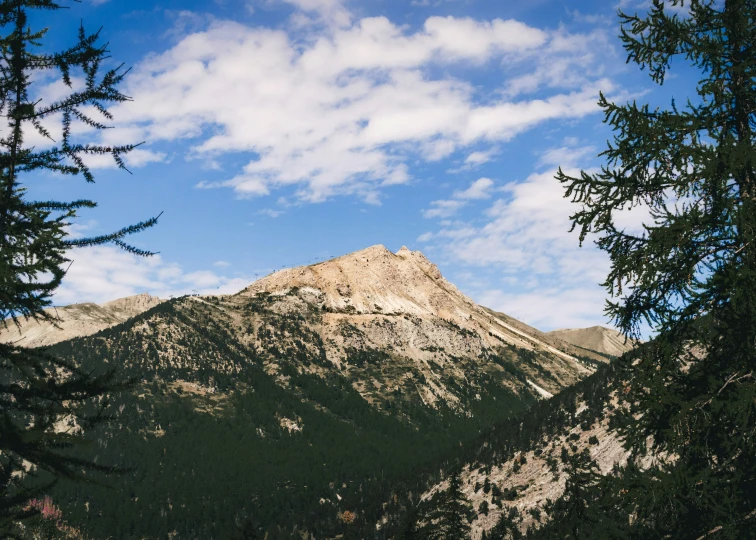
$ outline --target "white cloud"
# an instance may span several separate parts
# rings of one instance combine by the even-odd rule
[[[561,167],[566,168],[575,167],[578,162],[588,156],[594,156],[597,150],[591,146],[577,148],[573,147],[564,146],[562,147],[549,149],[542,153],[538,161],[538,166],[553,167]]]
[[[486,151],[475,151],[470,153],[464,160],[460,166],[448,169],[446,173],[455,174],[466,171],[473,170],[490,161],[494,158],[495,155],[499,153],[499,147],[493,147]]]
[[[220,260],[213,263],[213,266],[220,267],[226,267],[231,266],[231,263],[230,263],[226,261]]]
[[[430,203],[433,208],[424,210],[423,213],[424,217],[428,218],[445,217],[449,217],[455,214],[465,203],[464,201],[454,200],[437,200]]]
[[[507,183],[500,193],[505,194],[484,211],[485,221],[481,226],[461,221],[443,223],[440,229],[428,234],[434,249],[445,254],[446,259],[471,267],[490,267],[500,283],[471,291],[477,302],[517,317],[544,330],[568,326],[577,327],[608,323],[603,316],[605,292],[598,284],[605,279],[609,266],[608,257],[587,241],[582,248],[578,247],[578,233],[568,233],[570,226],[569,216],[577,210],[576,206],[563,197],[564,189],[554,177],[555,170],[550,168],[544,172],[532,173],[525,181]],[[564,155],[564,149],[546,151],[541,158],[542,165]],[[589,149],[572,149],[577,155],[588,154]],[[577,170],[567,168],[566,173],[576,174]]]
[[[544,47],[519,58],[506,58],[511,62],[522,62],[521,74],[507,81],[504,88],[504,93],[511,98],[524,93],[532,92],[540,88],[579,88],[584,85],[588,72],[591,78],[598,78],[617,71],[624,65],[624,58],[612,46],[609,32],[603,29],[596,29],[588,33],[572,34],[561,28],[551,35]]]
[[[293,6],[305,12],[316,14],[321,21],[340,27],[348,26],[351,21],[351,14],[344,6],[342,0],[283,0],[284,2]]]
[[[78,239],[83,238],[87,236],[87,231],[90,231],[95,228],[99,223],[95,220],[90,219],[84,223],[71,223],[64,228],[69,239]]]
[[[524,182],[507,184],[504,189],[508,196],[497,200],[485,213],[490,220],[483,226],[478,228],[474,238],[447,246],[458,259],[467,263],[496,265],[510,271],[526,270],[530,272],[545,273],[568,270],[570,256],[583,260],[590,250],[581,251],[578,258],[577,236],[566,232],[570,229],[569,215],[575,211],[571,202],[563,197],[563,188],[554,178],[554,170],[532,174]],[[580,278],[591,275],[599,279],[602,269],[596,265],[597,261],[586,261],[584,267],[575,268],[573,273]],[[462,228],[456,225],[452,230]]]
[[[158,255],[150,257],[137,257],[115,247],[105,246],[75,249],[69,252],[69,257],[73,261],[61,287],[55,292],[54,299],[55,305],[64,305],[81,302],[90,302],[101,303],[123,297],[146,292],[162,298],[194,293],[207,294],[227,294],[237,292],[252,282],[252,278],[222,276],[208,270],[185,272],[179,265],[165,261]]]
[[[493,186],[493,182],[491,179],[483,177],[473,182],[466,190],[459,192],[455,192],[453,196],[458,199],[483,199],[490,198],[490,190]]]
[[[121,156],[127,168],[139,168],[154,162],[164,162],[168,156],[164,153],[137,148],[126,154]],[[84,163],[92,169],[114,169],[118,167],[112,155],[108,154],[87,154],[81,156]]]
[[[532,174],[523,181],[506,184],[500,192],[506,195],[494,201],[484,213],[485,221],[480,225],[459,220],[439,222],[440,230],[426,232],[421,238],[430,245],[430,250],[443,254],[446,261],[477,269],[477,273],[496,276],[497,283],[488,282],[473,286],[469,292],[479,303],[517,317],[543,330],[565,327],[608,326],[609,322],[603,313],[607,295],[600,283],[606,279],[610,266],[609,256],[596,247],[590,234],[581,248],[578,241],[579,231],[569,232],[571,224],[569,216],[580,208],[564,196],[564,187],[555,178],[554,162],[569,163],[570,167],[563,167],[564,172],[575,177],[578,173],[575,157],[591,155],[594,150],[587,148],[559,148],[546,151],[540,158],[538,168],[548,164],[550,168]],[[650,223],[647,207],[638,206],[615,214],[615,223],[628,232],[639,233],[643,223]]]
[[[341,27],[324,29],[304,43],[295,40],[284,30],[273,30],[226,21],[211,21],[207,30],[189,34],[168,51],[145,60],[129,76],[126,91],[135,101],[114,107],[117,119],[141,140],[154,141],[198,138],[190,155],[211,162],[230,152],[251,152],[254,156],[243,168],[222,181],[199,183],[202,188],[230,187],[241,197],[264,196],[283,186],[295,186],[298,200],[320,201],[335,195],[353,195],[378,203],[382,187],[410,181],[409,160],[417,156],[433,161],[479,142],[499,143],[548,120],[582,117],[596,111],[597,90],[611,91],[613,84],[586,65],[562,87],[555,80],[550,91],[537,97],[497,98],[495,91],[482,102],[474,85],[447,75],[433,79],[427,74],[430,65],[475,65],[484,70],[491,60],[513,61],[527,58],[534,67],[558,50],[561,58],[585,54],[581,48],[570,49],[563,42],[577,41],[580,36],[564,36],[561,31],[549,33],[513,20],[478,21],[470,18],[429,17],[421,28],[411,33],[383,17],[371,17]],[[324,0],[291,0],[300,10],[319,12],[342,9],[341,3]],[[487,161],[489,152],[471,153],[467,160],[468,167]]]
[[[493,149],[485,152],[480,151],[472,152],[464,161],[465,165],[471,166],[475,166],[483,164],[491,160],[492,156],[496,153],[497,149]]]
[[[578,328],[596,325],[609,326],[602,314],[605,295],[603,289],[595,286],[564,288],[552,287],[523,292],[505,292],[501,290],[487,290],[478,296],[477,301],[482,305],[515,317],[528,323],[543,331],[548,331],[564,328]]]

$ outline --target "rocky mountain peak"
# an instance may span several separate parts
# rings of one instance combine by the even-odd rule
[[[395,254],[382,245],[375,245],[365,249],[313,265],[281,270],[257,281],[239,294],[254,295],[264,292],[278,294],[297,288],[305,288],[322,295],[323,304],[334,310],[348,309],[358,313],[403,313],[415,315],[432,315],[461,322],[471,317],[465,306],[474,306],[473,302],[444,279],[436,265],[432,263],[419,251],[411,251],[404,246]]]

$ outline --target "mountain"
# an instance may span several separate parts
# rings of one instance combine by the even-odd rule
[[[0,329],[0,343],[14,343],[21,346],[32,347],[45,346],[76,337],[90,335],[125,321],[161,303],[162,299],[143,293],[101,304],[83,303],[61,307],[51,308],[45,311],[57,319],[53,322],[48,321],[20,320],[19,328],[9,321],[6,327]]]
[[[567,463],[569,456],[587,450],[602,476],[611,474],[615,466],[626,464],[631,453],[624,447],[617,419],[630,405],[626,398],[632,379],[628,372],[615,362],[600,367],[595,373],[563,391],[552,399],[533,404],[524,414],[495,425],[451,459],[444,462],[440,468],[426,475],[420,496],[414,501],[405,501],[406,508],[415,508],[411,514],[404,510],[404,517],[394,517],[395,521],[401,522],[410,516],[422,525],[424,516],[430,515],[443,501],[442,493],[449,487],[445,472],[450,468],[459,468],[463,494],[470,505],[471,540],[479,540],[491,532],[501,517],[513,509],[522,517],[518,527],[523,534],[528,527],[545,522],[543,508],[563,495],[568,476]],[[660,455],[648,454],[638,463],[643,470],[654,464]],[[643,344],[627,353],[620,362],[630,366],[636,357]]]
[[[626,340],[624,335],[620,331],[599,326],[594,326],[588,328],[566,329],[561,329],[548,332],[548,335],[584,349],[588,349],[594,351],[610,356],[617,357],[628,351],[633,349],[638,343],[630,338]]]
[[[607,357],[569,344],[474,303],[448,282],[425,256],[402,247],[396,254],[381,246],[372,247],[322,263],[275,272],[233,295],[183,297],[159,302],[140,313],[97,332],[54,344],[47,351],[95,371],[114,367],[137,382],[134,389],[114,397],[110,407],[115,421],[93,433],[97,443],[84,451],[100,462],[121,464],[131,470],[108,487],[60,483],[53,494],[67,517],[93,537],[177,537],[231,538],[242,529],[274,537],[309,534],[319,538],[376,536],[375,523],[384,512],[397,510],[402,493],[417,489],[422,471],[431,471],[494,425],[511,420],[530,407],[585,378],[607,362]]]
[[[335,366],[361,379],[366,374],[362,366],[349,362],[350,350],[373,350],[394,355],[394,365],[402,365],[422,382],[414,384],[425,404],[433,405],[437,400],[456,404],[460,397],[443,382],[444,377],[451,377],[464,386],[467,372],[477,374],[482,357],[498,354],[500,348],[525,356],[532,360],[518,363],[515,369],[527,383],[541,395],[545,392],[552,394],[593,372],[597,363],[607,359],[553,339],[525,325],[516,326],[511,318],[477,305],[443,277],[437,267],[421,253],[402,247],[396,254],[378,245],[318,264],[279,271],[256,282],[236,295],[240,299],[258,298],[268,295],[276,299],[274,311],[292,312],[305,309],[321,311],[317,330],[325,345],[327,357]],[[370,386],[360,382],[364,396]],[[510,387],[515,388],[519,383],[512,381]],[[381,379],[382,373],[370,375]],[[508,366],[499,366],[505,372]]]
[[[514,507],[522,517],[521,531],[532,525],[547,502],[557,500],[564,493],[566,478],[564,456],[566,451],[573,452],[587,449],[597,464],[601,474],[608,474],[616,464],[625,464],[629,455],[611,420],[622,403],[617,390],[619,381],[610,366],[606,366],[597,373],[571,387],[552,399],[533,405],[524,416],[494,427],[483,435],[460,456],[462,491],[472,507],[470,540],[479,540],[494,527],[503,513]],[[426,513],[437,504],[438,495],[447,489],[449,483],[438,471],[428,476],[426,486],[420,498],[420,506]]]

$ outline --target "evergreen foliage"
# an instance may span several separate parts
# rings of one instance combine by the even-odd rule
[[[587,448],[577,452],[563,452],[564,468],[562,472],[567,476],[564,492],[560,498],[547,504],[544,509],[548,519],[545,525],[534,531],[529,531],[528,537],[536,540],[545,539],[585,540],[594,538],[611,539],[625,537],[618,531],[623,528],[619,522],[625,516],[613,510],[612,503],[606,503],[605,498],[606,485],[601,483],[603,479],[596,463],[591,457]]]
[[[411,493],[422,492],[422,483],[492,423],[524,410],[529,401],[496,384],[484,390],[488,398],[471,400],[472,418],[442,406],[432,410],[408,392],[383,409],[368,403],[354,388],[348,372],[337,372],[324,357],[321,337],[311,329],[322,315],[319,310],[300,315],[278,313],[276,305],[258,297],[246,299],[229,297],[216,303],[183,298],[167,301],[132,319],[94,335],[56,344],[48,351],[62,359],[77,358],[84,369],[117,364],[125,376],[139,379],[134,388],[113,398],[111,408],[117,411],[115,420],[92,431],[95,444],[81,450],[82,456],[129,468],[116,485],[87,486],[61,481],[50,493],[70,522],[92,537],[161,538],[175,530],[178,536],[224,539],[253,533],[281,538],[310,534],[317,538],[399,538],[410,529],[405,509],[413,508]],[[302,430],[290,431],[281,424],[282,417],[295,420]],[[191,392],[185,382],[214,390],[205,394]],[[243,332],[230,332],[236,313]],[[246,341],[246,335],[260,336],[259,341]],[[374,363],[367,361],[362,369],[374,369]],[[416,538],[423,538],[422,531],[413,530]]]
[[[627,336],[637,336],[641,320],[647,321],[659,334],[637,362],[623,362],[631,381],[627,398],[631,405],[620,428],[636,460],[651,451],[662,460],[642,473],[635,462],[623,471],[625,516],[635,516],[628,531],[634,538],[696,539],[700,538],[739,539],[756,537],[756,285],[756,42],[756,3],[751,0],[705,1],[655,0],[645,16],[621,14],[621,37],[630,61],[647,70],[656,83],[662,84],[674,58],[682,57],[701,73],[701,78],[683,107],[673,101],[666,111],[632,103],[617,105],[600,96],[606,122],[617,134],[602,155],[608,162],[597,175],[583,171],[578,178],[559,172],[557,178],[566,185],[566,195],[583,206],[573,217],[573,229],[579,226],[581,243],[590,232],[599,234],[598,246],[609,253],[612,265],[604,287],[619,301],[607,303],[607,312]],[[614,225],[615,211],[645,203],[654,221],[640,235],[630,234]],[[669,7],[685,8],[685,16]]]
[[[499,519],[494,527],[486,536],[487,540],[519,540],[523,538],[523,534],[520,530],[520,525],[522,518],[517,508],[513,507],[509,507],[504,509]]]
[[[79,209],[96,207],[94,201],[29,201],[21,181],[23,174],[44,170],[67,175],[82,175],[90,183],[94,179],[82,156],[111,154],[119,167],[126,169],[121,156],[134,149],[134,145],[108,147],[77,143],[70,134],[74,119],[100,130],[107,126],[84,113],[85,107],[93,107],[107,119],[111,118],[105,105],[129,99],[115,89],[126,73],[118,68],[99,73],[108,51],[98,43],[98,33],[88,35],[81,26],[75,46],[54,54],[35,54],[31,48],[39,46],[47,30],[32,31],[29,26],[29,10],[57,11],[61,6],[50,0],[1,0],[0,5],[0,52],[0,110],[9,123],[0,142],[0,319],[5,326],[18,324],[19,318],[54,321],[54,315],[43,309],[51,305],[51,296],[64,278],[67,251],[74,247],[113,243],[137,255],[151,254],[124,243],[124,237],[156,224],[156,217],[98,238],[69,239],[66,229]],[[56,478],[81,478],[86,470],[110,471],[114,469],[77,456],[71,451],[86,441],[81,431],[103,421],[109,394],[122,388],[113,370],[85,371],[77,367],[75,359],[64,360],[39,352],[8,345],[0,345],[0,535],[13,536],[16,522],[38,513],[28,502],[51,487]],[[57,69],[64,84],[72,90],[68,96],[46,105],[32,99],[29,88],[42,72]],[[37,151],[24,145],[26,130],[30,128],[48,139],[54,139],[42,122],[58,114],[62,116],[62,139],[50,148]],[[72,76],[82,72],[86,87],[73,91]],[[71,424],[66,430],[60,426],[61,421]]]
[[[428,517],[429,522],[426,527],[425,537],[430,540],[437,539],[464,539],[469,537],[470,527],[468,518],[472,510],[470,503],[462,492],[461,485],[460,473],[457,469],[449,479],[449,488],[440,494],[440,501]]]

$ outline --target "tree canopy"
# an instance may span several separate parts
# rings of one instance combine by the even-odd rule
[[[640,321],[647,321],[658,334],[639,361],[625,364],[632,380],[629,409],[621,432],[637,459],[652,452],[659,462],[641,474],[632,466],[626,470],[626,480],[636,488],[625,495],[628,512],[634,514],[633,529],[639,538],[703,538],[716,532],[718,538],[753,538],[756,513],[756,380],[756,169],[756,124],[756,2],[749,0],[702,1],[656,0],[644,15],[620,13],[622,39],[629,61],[648,71],[653,81],[662,85],[675,57],[686,60],[701,76],[684,103],[680,98],[665,110],[635,103],[615,104],[602,95],[599,103],[615,136],[601,156],[607,161],[598,174],[583,171],[575,178],[560,170],[556,178],[566,186],[566,195],[582,206],[571,218],[582,242],[590,232],[598,235],[597,245],[609,254],[612,268],[603,285],[617,301],[608,301],[606,312],[627,335],[638,336]],[[616,226],[617,211],[641,205],[648,209],[653,223],[645,223],[642,234],[633,234]]]
[[[54,314],[44,309],[52,305],[52,297],[65,276],[70,248],[113,243],[132,253],[146,256],[152,254],[124,243],[124,237],[155,225],[156,217],[103,236],[71,239],[67,229],[79,210],[97,206],[92,200],[58,201],[30,201],[21,179],[30,172],[45,170],[65,175],[82,175],[88,183],[95,180],[86,162],[87,156],[110,154],[119,168],[126,169],[122,156],[134,149],[135,145],[109,146],[81,143],[72,134],[72,125],[76,120],[98,130],[108,127],[87,111],[96,110],[106,121],[112,119],[106,105],[130,99],[115,89],[127,72],[119,66],[100,73],[109,51],[99,43],[99,33],[88,34],[81,25],[76,44],[60,53],[34,53],[34,47],[40,47],[47,30],[33,31],[29,26],[29,10],[57,11],[63,7],[50,0],[1,0],[0,5],[0,109],[8,124],[0,134],[0,319],[6,327],[27,319],[55,321]],[[57,477],[80,477],[84,469],[112,470],[107,466],[79,458],[69,450],[85,441],[86,427],[104,420],[109,394],[123,386],[113,371],[85,372],[72,361],[64,361],[39,350],[28,350],[6,343],[0,347],[0,534],[12,536],[17,521],[39,512],[29,501],[48,490]],[[61,100],[45,103],[30,91],[40,72],[55,70],[71,92]],[[25,144],[25,136],[31,128],[52,143],[38,150]],[[59,116],[62,136],[56,142],[50,129]],[[81,75],[85,88],[75,91],[73,77]]]

